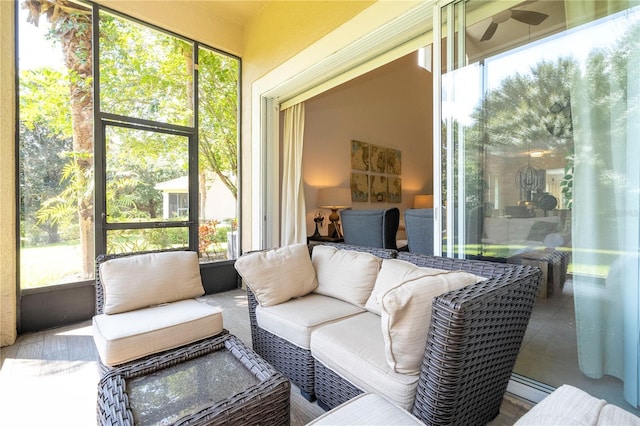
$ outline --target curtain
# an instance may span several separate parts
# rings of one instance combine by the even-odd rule
[[[281,211],[281,245],[286,245],[298,243],[306,243],[306,216],[302,169],[302,162],[304,127],[305,114],[304,103],[300,103],[284,110],[283,164],[282,198]]]
[[[573,281],[579,366],[584,375],[598,379],[606,375],[614,376],[624,381],[624,398],[634,407],[640,407],[639,383],[640,305],[639,278],[640,223],[640,75],[640,8],[637,2],[583,2],[567,1],[565,9],[568,23],[592,22],[575,29],[584,32],[586,42],[614,34],[609,45],[592,51],[580,66],[572,86],[570,102],[574,137],[572,235],[574,273]],[[623,8],[634,6],[611,17],[591,22],[612,12],[607,7]]]

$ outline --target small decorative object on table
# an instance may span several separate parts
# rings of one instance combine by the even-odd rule
[[[324,213],[321,211],[316,211],[315,214],[314,218],[315,226],[315,231],[311,238],[316,238],[321,237],[321,235],[319,231],[318,226],[322,227],[323,225],[324,217]]]

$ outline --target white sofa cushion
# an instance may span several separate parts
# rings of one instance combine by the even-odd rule
[[[313,248],[312,263],[315,268],[318,280],[318,286],[315,290],[316,293],[332,297],[363,307],[371,293],[381,265],[381,259],[369,253],[347,250],[341,250],[334,247],[320,245]]]
[[[388,364],[395,372],[414,375],[419,374],[431,320],[433,299],[438,296],[449,291],[458,289],[477,282],[484,278],[466,272],[456,271],[449,271],[438,274],[420,277],[408,280],[390,290],[382,296],[381,301],[382,310],[381,321],[382,333],[385,345],[385,353]]]
[[[321,327],[312,332],[310,346],[313,357],[330,369],[363,391],[382,394],[404,409],[410,410],[414,400],[419,376],[400,374],[393,371],[388,364],[385,357],[384,342],[380,326],[380,316],[370,312],[365,312]]]
[[[200,296],[204,294],[200,273],[197,253],[192,251],[178,251],[135,255],[112,259],[101,263],[99,267],[100,277],[104,290],[104,301],[103,314],[115,314]]]
[[[371,393],[363,393],[333,409],[325,413],[307,424],[307,426],[317,426],[321,425],[328,426],[342,425],[359,426],[387,426],[391,425],[398,426],[425,425],[420,421],[407,411],[402,409],[387,399],[379,395]]]
[[[395,259],[383,259],[380,271],[377,276],[373,290],[365,305],[366,309],[381,316],[380,298],[388,291],[406,281],[426,276],[439,274],[447,272],[443,270],[424,267],[419,267],[412,263],[406,261]]]
[[[318,283],[315,270],[311,262],[308,248],[306,244],[294,244],[276,249],[251,253],[241,256],[235,263],[235,268],[254,294],[260,306],[273,306],[291,299],[301,297],[310,293],[317,287]]]
[[[104,365],[111,366],[134,360],[157,352],[182,346],[221,333],[223,329],[222,309],[199,302],[193,298],[163,305],[117,314],[102,314],[93,317],[93,336],[100,357]]]
[[[630,426],[640,426],[640,418],[625,410],[617,406],[610,404],[606,404],[602,409],[598,418],[597,426],[621,425]]]
[[[308,350],[310,346],[310,337],[313,330],[322,325],[343,318],[365,312],[365,310],[349,303],[333,298],[317,294],[310,294],[302,298],[291,300],[286,303],[268,307],[256,306],[256,320],[260,327],[300,347]]]
[[[562,385],[536,405],[514,424],[521,426],[565,425],[569,426],[574,425],[596,425],[599,414],[601,410],[606,404],[606,400],[598,399],[579,389],[568,385]]]

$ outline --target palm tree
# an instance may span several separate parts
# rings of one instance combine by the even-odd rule
[[[38,26],[41,16],[45,16],[51,24],[51,34],[62,46],[64,62],[69,74],[69,85],[72,116],[73,152],[74,187],[78,189],[74,194],[80,227],[80,241],[82,256],[82,274],[84,278],[92,277],[94,265],[94,221],[92,171],[93,167],[93,108],[92,85],[92,36],[91,9],[66,0],[23,0],[22,7],[29,10],[27,22]]]

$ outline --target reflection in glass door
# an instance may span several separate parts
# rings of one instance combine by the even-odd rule
[[[506,8],[513,3],[472,1],[448,3],[440,14],[443,48],[441,56],[442,168],[442,198],[448,227],[442,242],[445,255],[541,266],[547,274],[514,372],[521,382],[549,388],[569,383],[637,414],[640,403],[639,321],[640,175],[640,75],[640,6],[618,2],[529,1]]]

